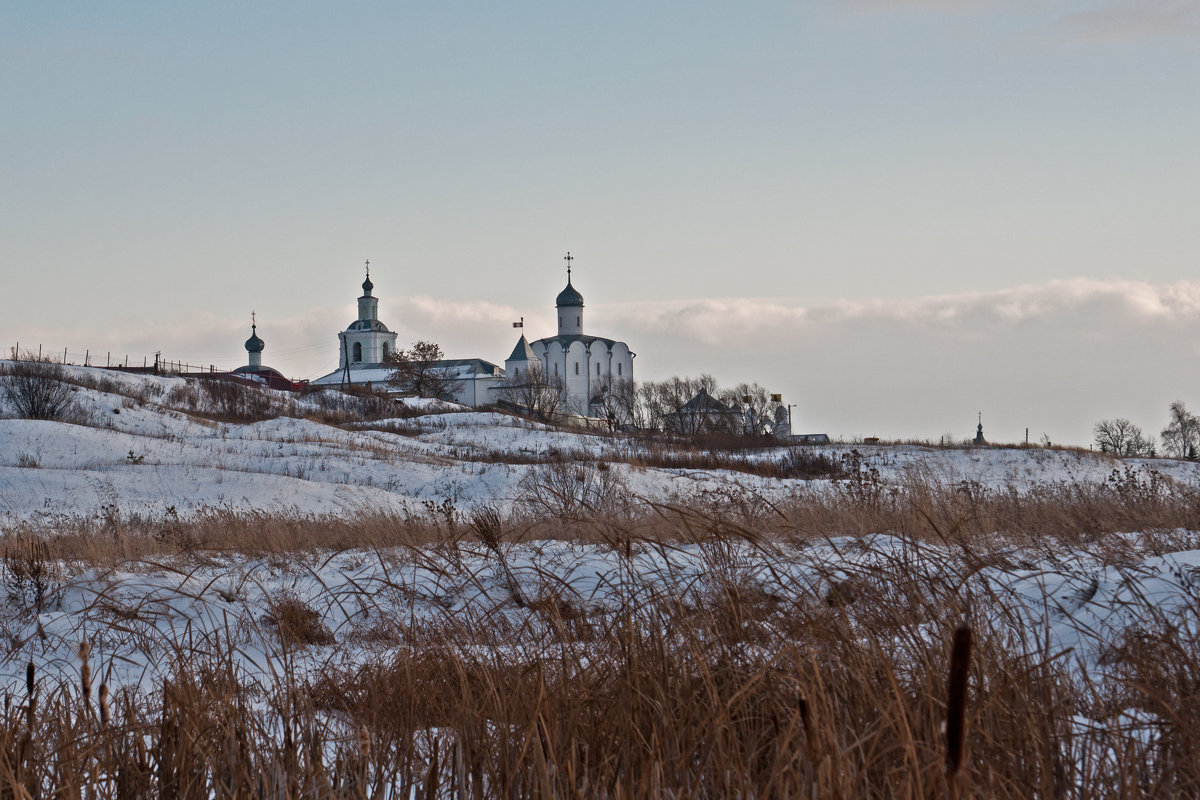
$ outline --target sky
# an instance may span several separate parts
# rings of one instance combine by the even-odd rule
[[[515,343],[511,322],[524,316],[530,339],[554,334],[554,298],[565,282],[564,253],[572,252],[588,332],[630,342],[639,380],[711,373],[724,384],[757,381],[792,404],[796,431],[895,438],[970,437],[980,411],[988,437],[1000,441],[1041,440],[1087,445],[1096,420],[1122,415],[1157,433],[1173,399],[1200,407],[1200,197],[1200,0],[833,0],[721,2],[257,2],[153,3],[0,3],[0,341],[96,358],[164,358],[232,368],[243,364],[251,310],[257,314],[266,363],[295,378],[313,378],[336,368],[338,332],[355,317],[364,261],[370,258],[381,318],[406,343],[435,340],[449,356],[503,361]]]

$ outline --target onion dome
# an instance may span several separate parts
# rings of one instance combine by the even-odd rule
[[[556,307],[583,307],[584,303],[583,296],[573,287],[569,277],[567,287],[557,296],[556,303]]]
[[[245,349],[250,353],[260,353],[264,350],[265,342],[256,335],[256,325],[252,325],[252,335],[245,343]]]

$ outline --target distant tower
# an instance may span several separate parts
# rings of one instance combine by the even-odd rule
[[[262,359],[261,354],[265,346],[265,342],[256,335],[256,320],[255,313],[252,311],[252,335],[245,343],[245,348],[248,353],[248,369],[260,369],[262,365]]]
[[[977,430],[976,435],[973,441],[973,445],[986,445],[987,443],[984,437],[981,416],[981,412],[979,412]]]

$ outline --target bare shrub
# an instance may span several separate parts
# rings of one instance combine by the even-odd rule
[[[301,647],[315,645],[326,645],[334,643],[335,637],[323,623],[320,614],[304,601],[292,594],[282,593],[270,599],[270,610],[262,621],[274,628],[281,643],[288,647]]]
[[[0,378],[0,393],[22,418],[40,420],[60,420],[66,418],[73,409],[75,388],[66,380],[64,367],[60,364],[25,354],[20,359],[6,363]]]
[[[630,501],[627,487],[619,472],[606,462],[563,460],[535,466],[521,482],[521,499],[523,504],[539,513],[557,517],[573,518],[588,514],[613,513]]]
[[[199,410],[221,421],[240,422],[254,422],[275,418],[278,414],[269,394],[260,388],[232,380],[218,379],[201,379],[196,383],[200,393]]]
[[[41,613],[48,604],[55,604],[61,599],[63,574],[61,565],[50,556],[48,547],[45,542],[30,538],[15,540],[5,547],[0,565],[0,579],[3,583],[8,601],[23,612]]]

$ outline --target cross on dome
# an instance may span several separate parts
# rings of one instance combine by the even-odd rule
[[[245,343],[245,348],[251,355],[251,361],[250,365],[255,367],[259,366],[258,355],[263,351],[265,344],[263,340],[257,336],[256,329],[256,314],[252,310],[252,335]]]
[[[569,250],[564,258],[567,263],[568,281],[566,288],[559,294],[556,300],[556,307],[582,307],[584,304],[582,295],[573,287],[571,279],[572,275],[572,263],[574,259]]]
[[[370,278],[369,268],[370,264],[369,259],[365,260],[366,274],[366,278],[362,285],[364,291],[364,295],[369,297],[373,288],[373,284]]]

